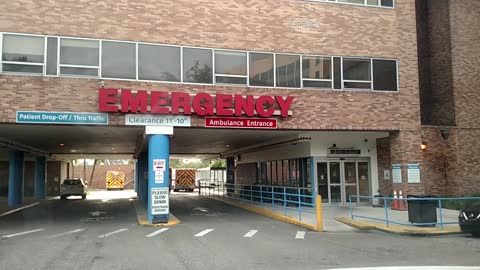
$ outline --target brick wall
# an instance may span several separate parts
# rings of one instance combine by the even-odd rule
[[[384,179],[384,171],[386,170],[391,171],[390,145],[390,141],[389,138],[381,138],[376,140],[377,146],[377,155],[378,177],[378,183],[380,192],[378,193],[384,196],[390,196],[393,191],[392,186],[392,178],[390,174],[390,179]],[[376,195],[376,190],[375,193]]]
[[[90,187],[98,189],[106,189],[106,171],[120,171],[124,173],[126,178],[124,183],[129,183],[124,187],[127,189],[133,189],[134,187],[133,179],[134,173],[134,165],[96,165],[93,177],[90,182],[90,177],[93,169],[93,165],[86,165],[86,177],[84,178],[84,169],[82,164],[77,166],[71,166],[70,175],[72,177],[78,177],[82,178],[86,179],[89,183]]]
[[[422,115],[422,123],[429,125],[455,125],[455,112],[452,79],[452,64],[451,37],[449,0],[417,0],[417,26],[419,38],[419,59],[421,99]]]
[[[294,96],[294,117],[279,122],[280,128],[390,130],[419,128],[419,106],[415,11],[415,3],[410,0],[397,0],[395,9],[375,8],[307,1],[282,0],[246,1],[222,1],[202,0],[193,5],[188,1],[160,1],[146,0],[135,3],[126,0],[97,2],[20,0],[6,3],[0,12],[6,20],[0,20],[0,31],[5,31],[127,40],[222,48],[313,54],[395,58],[399,60],[400,93],[377,93],[346,91],[322,91],[187,85],[138,82],[105,81],[105,87],[177,91],[192,93],[196,92],[262,95],[280,94]],[[15,122],[15,110],[83,111],[97,112],[98,79],[54,78],[23,76],[0,75],[1,106],[0,115],[1,122]],[[123,126],[123,115],[111,115],[110,124]],[[302,19],[312,19],[315,23],[310,27],[300,27]],[[204,126],[202,118],[194,117],[192,126]],[[17,12],[20,4],[23,12]]]

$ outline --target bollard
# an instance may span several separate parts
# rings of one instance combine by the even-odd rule
[[[316,205],[316,230],[319,231],[323,231],[323,223],[322,202],[321,195],[317,195],[316,198],[315,207]]]

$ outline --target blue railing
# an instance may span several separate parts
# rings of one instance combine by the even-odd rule
[[[299,221],[302,221],[302,213],[307,213],[316,215],[315,204],[315,196],[309,188],[290,187],[278,186],[254,185],[246,185],[222,183],[221,185],[200,183],[200,194],[210,196],[220,196],[245,201],[252,203],[260,204],[261,207],[271,207],[272,211],[279,208],[283,208],[283,215],[287,217],[287,210],[293,210],[298,211],[298,217]]]
[[[413,226],[431,226],[440,225],[440,229],[444,229],[445,225],[452,224],[458,224],[458,220],[454,221],[444,221],[445,201],[470,201],[475,200],[480,201],[480,197],[468,197],[446,198],[432,198],[434,197],[426,198],[421,197],[399,198],[386,197],[368,196],[363,196],[351,195],[349,198],[349,205],[350,215],[352,219],[356,218],[360,218],[385,222],[385,223],[388,228],[390,224]],[[409,205],[414,202],[420,203],[423,202],[433,202],[430,206],[435,208],[435,218],[439,222],[401,222],[392,220],[390,207],[395,204],[394,203],[397,199],[399,204],[408,202]],[[354,204],[359,202],[363,199],[372,202],[376,200],[380,201],[384,210],[384,218],[362,215],[354,214]],[[454,217],[458,218],[458,214]],[[438,208],[438,213],[436,212]]]

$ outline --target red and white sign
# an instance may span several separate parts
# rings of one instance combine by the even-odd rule
[[[277,129],[277,119],[270,119],[248,118],[232,118],[210,117],[205,117],[205,127],[220,128],[240,128],[263,129]]]
[[[165,163],[166,163],[165,159],[154,159],[153,162],[153,170],[157,172],[160,171],[165,171]]]

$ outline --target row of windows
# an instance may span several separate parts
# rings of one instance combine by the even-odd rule
[[[265,185],[277,186],[298,187],[302,187],[304,188],[311,187],[310,168],[311,164],[309,158],[300,158],[296,159],[283,160],[263,162],[258,163],[258,168],[257,168],[259,176],[258,178],[259,182],[258,184]]]
[[[141,43],[86,39],[36,36],[12,34],[3,34],[2,43],[2,72],[25,73],[35,73],[53,76],[78,76],[118,79],[208,84],[237,85],[261,87],[310,88],[345,89],[357,89],[387,91],[397,91],[397,60],[304,55],[237,51],[218,49],[197,48]]]
[[[311,0],[310,1],[328,2],[341,3],[350,4],[361,5],[370,6],[389,7],[394,7],[394,0]]]

